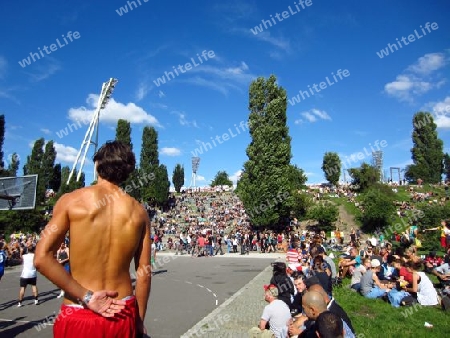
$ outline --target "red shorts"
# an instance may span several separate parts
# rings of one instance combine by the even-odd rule
[[[90,310],[62,304],[60,312],[54,323],[53,334],[55,338],[107,337],[136,338],[136,326],[138,315],[138,310],[135,296],[126,301],[125,308],[118,314],[113,317],[107,318],[95,313]]]
[[[442,248],[446,248],[446,237],[440,237],[441,246]]]

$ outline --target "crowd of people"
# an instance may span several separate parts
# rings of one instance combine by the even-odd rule
[[[264,308],[259,325],[249,330],[249,337],[258,337],[273,336],[277,338],[298,337],[353,337],[358,336],[346,311],[335,301],[333,289],[342,286],[344,279],[349,279],[350,290],[358,293],[369,301],[378,298],[382,299],[394,307],[409,306],[416,304],[423,306],[440,306],[445,309],[450,309],[450,237],[448,235],[445,250],[446,254],[441,258],[434,250],[425,257],[419,256],[413,241],[406,245],[401,245],[394,248],[391,243],[367,240],[362,247],[356,247],[351,239],[342,253],[335,257],[332,252],[327,256],[328,243],[324,242],[320,234],[316,233],[303,241],[299,238],[292,242],[284,260],[273,263],[273,276],[264,287],[264,297],[268,305]],[[439,284],[435,285],[430,278],[430,274],[437,276]],[[450,219],[442,222],[442,227],[450,228]]]

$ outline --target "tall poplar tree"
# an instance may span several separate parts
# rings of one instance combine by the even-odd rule
[[[337,186],[339,183],[340,174],[341,170],[341,162],[340,158],[338,154],[334,152],[325,152],[323,160],[322,167],[321,167],[324,172],[325,177],[328,182],[333,185]]]
[[[178,192],[179,193],[180,192],[182,187],[184,184],[184,168],[181,164],[177,164],[174,169],[172,177],[172,182],[177,193]]]
[[[3,173],[5,170],[4,156],[3,147],[4,143],[5,127],[5,117],[2,113],[2,115],[0,115],[0,170],[3,177]]]
[[[445,180],[448,182],[450,182],[450,156],[447,152],[444,156],[444,170]]]
[[[24,167],[24,174],[27,175],[38,174],[38,181],[36,191],[36,202],[42,204],[45,200],[45,193],[49,185],[54,173],[54,164],[56,157],[56,152],[53,141],[50,141],[45,144],[44,137],[36,140],[33,147],[31,155],[27,157],[27,162]]]
[[[140,166],[139,170],[140,176],[153,177],[154,179],[147,184],[143,185],[141,189],[141,198],[147,202],[151,200],[155,197],[155,190],[154,183],[155,185],[156,172],[158,168],[159,164],[158,139],[158,134],[154,127],[147,126],[143,129],[141,150],[140,159]],[[155,176],[148,176],[152,174]]]
[[[414,181],[420,178],[425,183],[430,183],[434,184],[440,182],[444,168],[443,167],[444,154],[443,151],[443,141],[438,138],[438,134],[436,130],[437,126],[434,122],[432,114],[428,112],[417,112],[413,118],[413,129],[412,136],[413,148],[411,149],[413,164],[408,166],[406,169],[405,176],[409,181]]]
[[[123,119],[119,119],[117,124],[116,131],[116,141],[120,141],[129,146],[132,151],[133,149],[133,145],[131,139],[131,131],[132,131],[130,122]],[[141,193],[138,181],[139,181],[139,173],[137,167],[130,175],[126,181],[121,184],[121,186],[124,190],[128,186],[132,186],[133,188],[129,193],[133,198],[140,199]]]
[[[292,185],[290,174],[292,168],[290,164],[291,156],[291,139],[287,125],[287,117],[286,112],[287,106],[286,91],[276,84],[276,76],[272,75],[267,79],[260,77],[251,83],[249,91],[249,131],[252,140],[246,151],[248,158],[244,165],[244,169],[241,178],[238,183],[238,193],[248,213],[254,226],[267,226],[274,225],[289,216],[288,202],[284,196],[289,196]]]
[[[116,131],[116,135],[115,139],[124,143],[130,146],[131,150],[133,147],[131,140],[131,123],[123,119],[119,119],[117,125]]]
[[[161,207],[167,203],[169,195],[170,183],[168,176],[167,167],[162,164],[157,168],[153,187],[155,188],[153,197],[156,204]]]

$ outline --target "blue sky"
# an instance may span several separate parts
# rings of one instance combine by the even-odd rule
[[[170,177],[177,162],[185,165],[186,185],[190,183],[191,159],[194,153],[201,157],[197,185],[207,185],[219,170],[225,170],[235,181],[247,158],[245,151],[250,139],[244,123],[248,118],[248,90],[250,82],[257,77],[275,74],[280,85],[284,87],[290,100],[287,111],[289,128],[292,139],[292,162],[307,172],[309,184],[325,181],[321,166],[325,151],[338,152],[346,167],[359,166],[362,161],[371,162],[371,150],[383,150],[385,172],[391,167],[403,168],[411,162],[412,115],[421,110],[431,111],[437,120],[439,137],[444,141],[445,152],[450,152],[450,24],[448,18],[450,3],[446,1],[317,1],[220,1],[210,0],[165,2],[113,0],[93,3],[89,1],[65,2],[50,0],[44,5],[37,2],[3,2],[0,6],[0,29],[2,33],[0,52],[0,112],[6,116],[5,158],[17,151],[23,165],[34,141],[41,137],[54,140],[58,153],[57,162],[72,166],[95,108],[102,83],[113,77],[119,80],[108,106],[101,113],[99,143],[114,138],[117,119],[124,118],[132,122],[132,137],[134,149],[139,159],[143,126],[154,125],[159,133],[160,162],[167,165]],[[93,163],[85,164],[88,185],[92,179]],[[67,136],[61,133],[67,127]]]

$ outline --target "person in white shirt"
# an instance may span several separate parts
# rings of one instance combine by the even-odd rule
[[[22,256],[23,266],[21,275],[20,280],[20,285],[19,296],[18,307],[21,307],[27,285],[31,285],[33,294],[35,300],[34,302],[37,306],[39,302],[38,299],[38,290],[36,285],[37,277],[37,273],[36,269],[34,265],[34,256],[35,248],[34,246],[30,246],[27,253]]]

